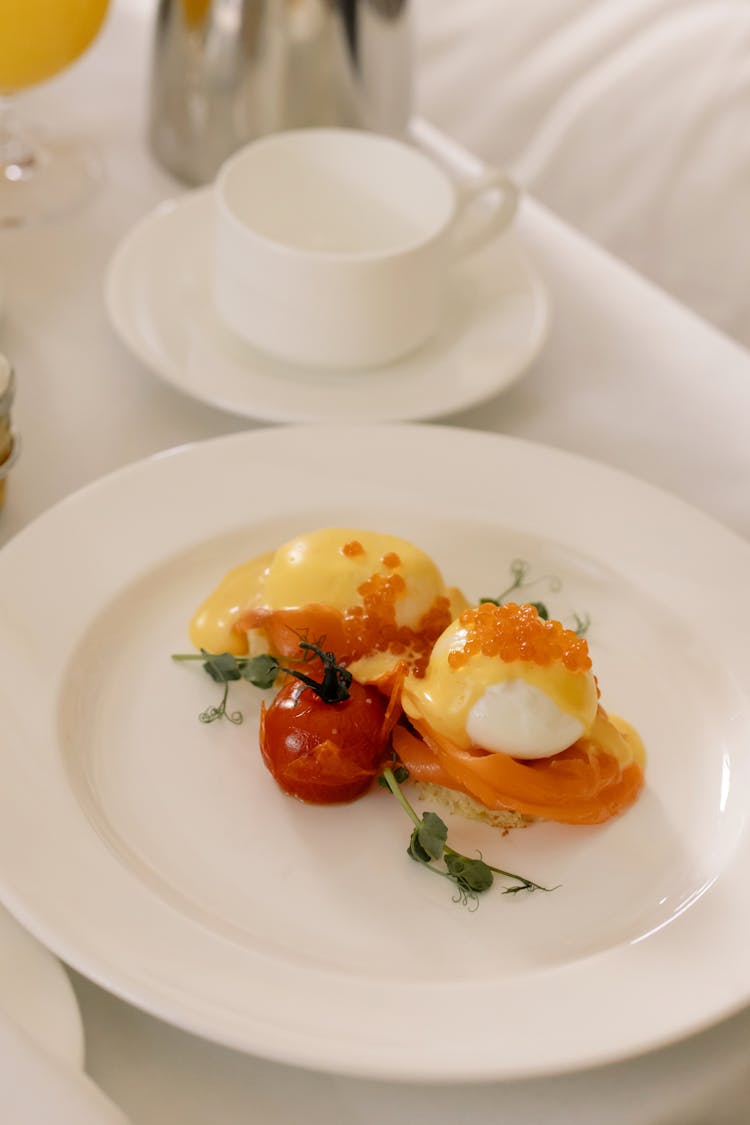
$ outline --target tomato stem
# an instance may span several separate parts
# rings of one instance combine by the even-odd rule
[[[331,704],[342,702],[350,697],[349,687],[352,681],[352,673],[337,663],[334,652],[325,651],[318,645],[305,641],[299,641],[299,648],[307,652],[311,652],[318,656],[323,665],[323,673],[321,681],[317,681],[312,677],[287,665],[283,670],[306,685],[326,703]]]

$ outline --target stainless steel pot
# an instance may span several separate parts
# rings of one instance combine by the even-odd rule
[[[404,134],[411,111],[411,45],[409,0],[159,0],[155,29],[150,104],[149,141],[156,158],[179,179],[194,185],[210,181],[225,158],[247,141],[281,129],[326,125],[359,127],[398,136]]]

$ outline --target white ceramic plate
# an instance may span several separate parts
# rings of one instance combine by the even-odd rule
[[[0,905],[0,1009],[40,1045],[62,1061],[76,1068],[82,1068],[84,1059],[84,1043],[81,1017],[71,984],[59,962]]]
[[[106,300],[111,323],[125,345],[150,369],[180,391],[235,414],[275,422],[351,422],[404,421],[443,416],[474,405],[497,394],[518,378],[528,367],[545,341],[549,304],[543,285],[509,236],[459,265],[451,276],[444,323],[437,337],[415,354],[381,369],[347,373],[308,371],[262,355],[226,328],[215,313],[211,293],[211,244],[213,217],[210,189],[201,189],[161,205],[137,224],[119,246],[110,265],[106,283]]]
[[[750,993],[748,838],[750,810],[750,615],[744,594],[750,558],[748,545],[680,502],[621,474],[548,448],[483,434],[435,427],[271,428],[170,452],[117,473],[61,503],[20,534],[0,555],[0,710],[4,734],[0,751],[0,888],[24,922],[68,962],[126,999],[198,1033],[269,1058],[349,1074],[439,1081],[552,1073],[624,1057],[690,1033],[746,1003]],[[196,714],[217,696],[201,669],[172,663],[168,654],[186,647],[186,620],[224,570],[302,530],[336,522],[403,533],[434,554],[447,577],[475,596],[499,592],[515,555],[564,580],[557,596],[536,587],[557,615],[591,614],[590,644],[605,703],[640,729],[649,750],[648,788],[632,811],[604,827],[583,829],[541,824],[503,838],[484,826],[451,822],[455,845],[561,889],[526,897],[489,894],[474,914],[451,901],[450,889],[405,856],[410,824],[393,798],[380,789],[348,807],[311,808],[282,796],[260,762],[255,725],[259,693],[241,684],[232,700],[247,713],[244,726],[201,725]]]

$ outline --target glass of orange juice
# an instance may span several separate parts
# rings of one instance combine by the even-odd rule
[[[98,33],[106,13],[109,0],[0,0],[0,227],[24,224],[64,214],[86,197],[98,177],[98,163],[88,147],[63,140],[37,140],[14,114],[16,96],[21,92],[56,75],[80,56]]]

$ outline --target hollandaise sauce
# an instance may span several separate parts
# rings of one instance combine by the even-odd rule
[[[458,592],[447,590],[437,567],[427,554],[403,539],[381,533],[343,528],[326,528],[300,536],[267,555],[231,570],[200,607],[189,626],[193,645],[211,652],[226,651],[244,653],[260,644],[279,657],[297,657],[300,637],[324,643],[341,660],[352,668],[357,679],[371,681],[388,672],[395,659],[407,659],[416,675],[422,675],[435,641],[466,603]]]

